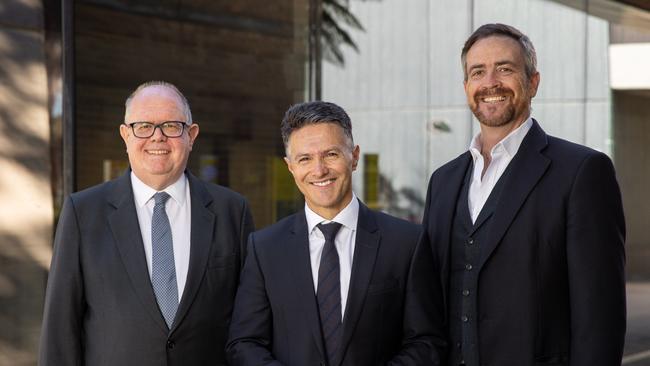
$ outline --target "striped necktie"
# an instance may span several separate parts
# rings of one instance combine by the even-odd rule
[[[318,302],[322,333],[327,355],[329,365],[333,365],[337,356],[341,345],[342,331],[342,319],[339,258],[337,250],[335,246],[335,238],[337,233],[341,227],[340,223],[333,222],[328,224],[322,224],[316,225],[323,234],[325,238],[325,243],[322,254],[318,274],[317,300]]]

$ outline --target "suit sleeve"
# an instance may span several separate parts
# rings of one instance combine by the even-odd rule
[[[72,199],[68,198],[64,204],[57,228],[54,244],[54,249],[47,286],[39,353],[39,366],[74,365],[83,365],[83,353],[81,336],[85,307],[82,272],[80,262],[80,236],[77,217]]]
[[[401,350],[387,365],[392,366],[441,365],[440,354],[445,344],[442,325],[441,299],[439,286],[436,280],[430,253],[426,242],[420,241],[414,254],[412,267],[408,278],[403,319],[403,338]]]
[[[420,233],[417,245],[414,252],[408,278],[403,319],[403,339],[401,351],[389,362],[387,366],[426,365],[433,366],[442,364],[442,359],[446,344],[443,324],[444,320],[444,313],[442,291],[439,273],[435,267],[431,245],[427,231],[427,225],[430,196],[430,192],[428,192],[423,223],[424,230]]]
[[[235,300],[235,304],[229,332],[229,339],[226,346],[226,350],[229,366],[282,366],[273,356],[270,348],[272,343],[272,318],[271,307],[266,293],[263,274],[259,265],[254,242],[254,234],[250,234],[248,244],[248,254],[240,278],[240,283]]]
[[[601,153],[588,156],[583,162],[577,173],[569,199],[567,215],[567,253],[570,299],[571,321],[571,333],[570,366],[601,366],[620,364],[623,350],[626,316],[625,284],[624,271],[625,255],[624,251],[625,227],[620,191],[617,183],[613,166],[609,158]]]

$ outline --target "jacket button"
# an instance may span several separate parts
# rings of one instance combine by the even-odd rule
[[[473,238],[469,238],[467,242],[470,246],[471,245],[474,243],[474,239]]]
[[[466,297],[467,296],[469,296],[470,291],[466,289],[462,291],[462,295]]]
[[[169,349],[173,349],[175,346],[175,342],[170,340],[168,340],[166,345],[167,345],[168,350]]]
[[[469,320],[468,316],[464,315],[461,317],[462,322],[468,322]]]
[[[466,264],[465,267],[465,269],[469,271],[472,270],[473,266],[470,264]]]

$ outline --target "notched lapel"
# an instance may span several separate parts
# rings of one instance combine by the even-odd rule
[[[295,286],[304,316],[307,323],[312,332],[314,343],[315,343],[322,358],[325,357],[324,347],[321,332],[319,316],[311,269],[309,246],[308,228],[304,210],[302,210],[294,216],[294,226],[292,231],[286,244],[287,262],[291,265]]]
[[[359,213],[352,270],[346,308],[343,323],[343,330],[341,350],[337,364],[341,363],[351,339],[366,299],[367,292],[373,273],[380,244],[380,237],[374,213],[359,201]]]
[[[116,245],[127,273],[131,281],[137,295],[154,320],[164,333],[168,332],[167,326],[159,309],[152,286],[146,261],[143,243],[135,206],[129,170],[115,182],[115,186],[108,198],[108,203],[114,210],[108,217],[109,225]]]
[[[489,238],[481,248],[479,265],[481,268],[498,245],[526,199],[547,170],[550,164],[550,160],[540,152],[547,146],[547,136],[534,119],[533,125],[521,144],[518,152],[510,164],[509,168],[499,201],[494,212],[491,225]]]
[[[190,186],[191,208],[191,222],[190,255],[187,278],[176,316],[171,330],[172,332],[176,329],[188,312],[197,294],[205,274],[208,259],[215,234],[215,230],[217,217],[209,208],[213,200],[211,196],[207,191],[202,182],[190,174],[187,174],[188,182]]]
[[[472,159],[471,153],[467,152],[458,157],[454,164],[450,166],[448,171],[440,184],[443,185],[432,199],[436,201],[429,208],[429,216],[428,220],[441,228],[433,230],[430,239],[432,243],[438,250],[439,260],[441,264],[440,273],[442,274],[441,285],[443,289],[442,294],[445,304],[446,304],[448,278],[449,270],[449,254],[451,242],[451,234],[452,226],[456,211],[457,204],[464,182],[466,172],[471,166]],[[424,223],[424,225],[429,225],[429,223]]]

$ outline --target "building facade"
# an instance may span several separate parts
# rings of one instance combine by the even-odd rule
[[[549,133],[604,151],[614,159],[623,193],[628,229],[628,271],[631,278],[649,278],[650,244],[646,230],[650,225],[650,127],[650,75],[645,65],[650,64],[650,7],[645,0],[498,0],[364,0],[240,0],[236,1],[168,0],[5,0],[0,5],[0,164],[0,330],[0,365],[35,365],[43,301],[55,225],[64,196],[124,173],[128,159],[118,132],[127,95],[141,82],[163,79],[176,84],[188,97],[195,120],[202,128],[188,167],[199,178],[228,186],[249,198],[257,227],[267,226],[303,204],[282,159],[284,154],[278,126],[288,105],[320,96],[343,106],[352,116],[356,141],[364,154],[354,181],[354,191],[371,206],[419,222],[428,178],[434,169],[464,151],[478,127],[466,105],[459,56],[464,39],[481,23],[506,21],[529,35],[537,48],[542,81],[532,112]],[[323,24],[317,15],[329,1],[346,5],[365,31],[346,28],[358,51],[342,43],[343,65],[321,61],[320,37],[331,24]]]

